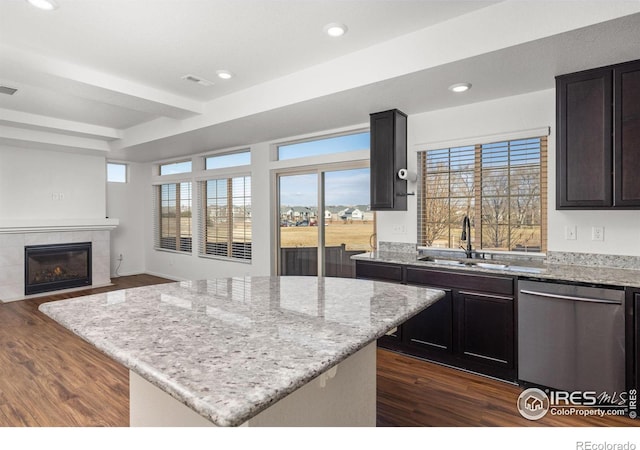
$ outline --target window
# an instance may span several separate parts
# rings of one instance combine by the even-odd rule
[[[187,173],[192,171],[192,161],[184,161],[180,162],[162,164],[159,166],[160,174],[161,176],[168,175],[179,174],[183,173]]]
[[[221,155],[210,156],[205,158],[205,170],[233,167],[236,166],[249,165],[251,162],[251,154],[249,150],[246,151],[238,152]]]
[[[126,183],[127,181],[127,165],[120,163],[107,163],[107,182]]]
[[[251,207],[251,176],[227,178],[209,180],[201,182],[202,196],[204,204],[200,230],[202,234],[201,241],[204,245],[200,248],[200,254],[233,258],[244,260],[251,260],[252,238]]]
[[[154,202],[157,208],[156,216],[155,247],[159,249],[165,249],[191,253],[192,247],[192,190],[190,182],[175,183],[163,184],[155,187],[156,201]]]
[[[322,155],[361,150],[369,150],[370,144],[370,135],[368,131],[360,133],[333,137],[285,145],[278,146],[278,159],[282,160]]]
[[[460,246],[463,217],[469,215],[472,225],[472,243],[475,248],[489,250],[535,252],[546,252],[546,197],[547,137],[540,137],[418,152],[418,165],[421,175],[418,204],[418,242],[420,246],[455,248]]]

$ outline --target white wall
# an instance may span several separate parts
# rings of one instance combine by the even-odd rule
[[[550,251],[566,251],[592,253],[631,255],[640,255],[640,211],[555,211],[555,90],[546,90],[538,92],[410,116],[408,122],[408,154],[409,168],[415,171],[417,160],[416,152],[431,143],[442,143],[468,138],[502,134],[549,126],[551,130],[548,143],[548,193],[548,246]],[[378,240],[391,241],[413,243],[417,242],[416,197],[409,197],[408,212],[378,212]],[[604,242],[591,241],[591,230],[593,226],[605,227]],[[577,225],[577,240],[565,240],[564,227]],[[409,190],[416,189],[410,183]]]
[[[101,156],[86,155],[31,149],[0,146],[0,219],[104,219],[106,211],[106,198],[105,183],[106,175],[105,158]]]
[[[111,234],[111,258],[110,267],[112,276],[121,276],[144,273],[146,269],[145,262],[145,216],[147,209],[145,202],[145,190],[150,183],[149,166],[137,163],[129,163],[127,167],[128,173],[127,183],[107,183],[107,217],[119,219],[119,225]],[[123,258],[120,264],[118,258],[121,253]]]

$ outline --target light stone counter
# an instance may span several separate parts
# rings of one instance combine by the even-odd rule
[[[387,332],[443,297],[442,291],[365,280],[313,277],[246,277],[172,283],[124,290],[41,304],[40,310],[130,369],[134,378],[141,377],[216,425],[225,426],[241,425],[330,369],[363,349]],[[373,385],[374,425],[375,421],[375,349],[373,349]]]
[[[515,262],[511,260],[500,261],[499,259],[489,260],[470,260],[476,263],[506,263],[505,269],[484,268],[473,265],[451,265],[418,260],[415,253],[399,252],[376,251],[352,256],[351,259],[362,261],[399,264],[458,271],[463,272],[475,272],[495,275],[499,274],[553,281],[563,281],[640,288],[640,267],[634,260],[624,268],[601,266],[596,265],[599,260],[579,261],[583,264],[570,263],[561,259],[554,258],[555,263]],[[470,261],[463,259],[459,260],[463,262]],[[588,255],[593,259],[593,255]]]

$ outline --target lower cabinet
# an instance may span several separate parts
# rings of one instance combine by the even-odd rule
[[[448,289],[435,286],[428,286],[445,291],[445,297],[417,315],[405,322],[402,327],[403,335],[403,343],[410,348],[414,348],[418,351],[422,351],[426,354],[431,353],[450,353],[453,349],[453,298],[451,289]]]
[[[397,265],[395,271],[386,266],[385,277],[392,273],[396,274],[394,281],[434,288],[445,291],[444,298],[404,323],[392,336],[386,336],[378,341],[379,346],[456,367],[511,381],[517,380],[516,362],[515,301],[514,296],[515,285],[513,277],[484,275],[418,267]],[[388,281],[388,278],[379,278],[371,275],[376,272],[369,267],[377,263],[368,263],[362,267],[359,260],[356,265],[356,276],[360,278],[376,279]],[[398,269],[404,269],[401,280],[397,279]]]
[[[457,349],[460,356],[476,363],[493,367],[504,370],[505,375],[513,371],[515,377],[515,349],[514,298],[462,291],[457,293],[456,299],[457,309],[457,331]]]

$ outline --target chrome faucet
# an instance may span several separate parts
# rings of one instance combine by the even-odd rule
[[[465,214],[462,225],[462,229],[461,240],[466,242],[466,248],[461,246],[459,247],[465,250],[466,258],[472,258],[473,253],[471,241],[471,226],[469,217]]]

